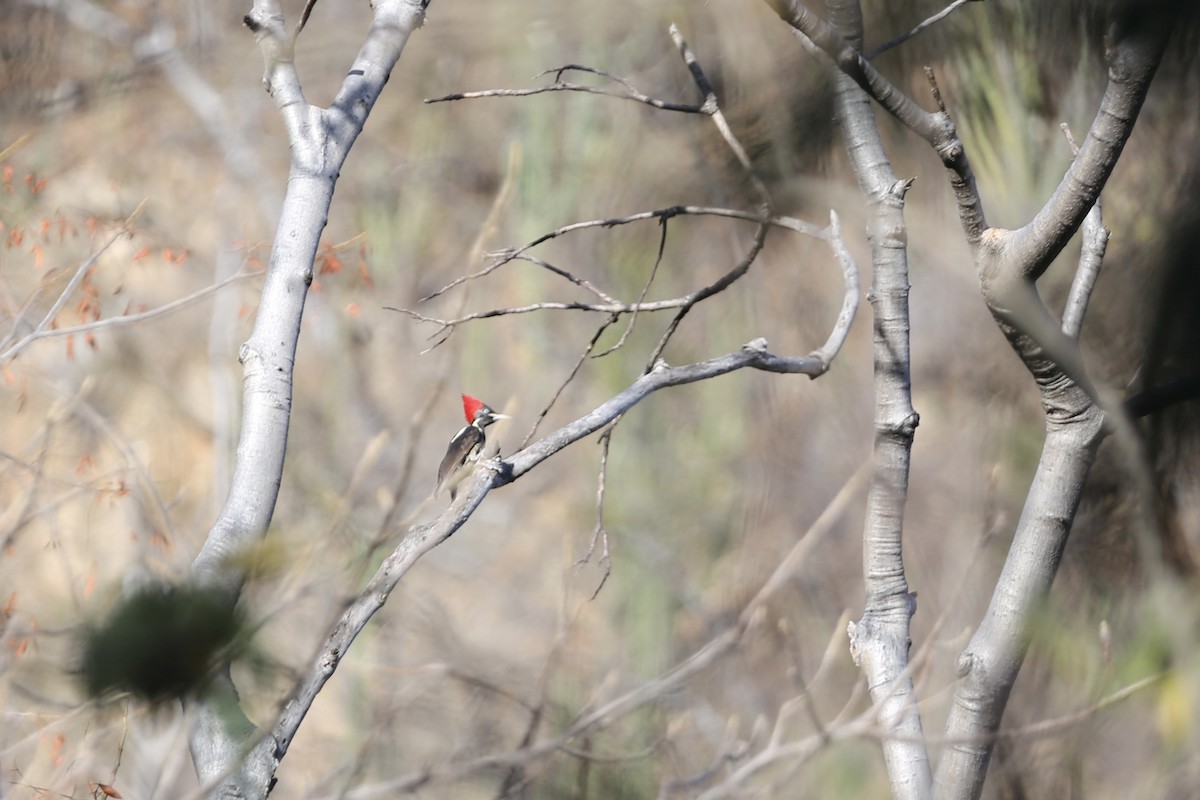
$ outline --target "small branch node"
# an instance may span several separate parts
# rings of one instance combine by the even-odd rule
[[[901,199],[903,199],[916,180],[916,176],[905,179],[897,180],[889,189],[889,193]]]
[[[1073,157],[1078,155],[1079,151],[1079,147],[1067,122],[1062,122],[1059,127],[1062,131],[1067,142],[1071,149]]]

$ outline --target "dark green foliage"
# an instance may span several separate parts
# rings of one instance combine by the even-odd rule
[[[186,586],[158,585],[144,588],[121,602],[102,625],[88,631],[84,642],[83,677],[88,694],[98,697],[112,691],[128,691],[153,703],[202,692],[214,668],[230,651],[243,629],[241,615],[217,592]]]

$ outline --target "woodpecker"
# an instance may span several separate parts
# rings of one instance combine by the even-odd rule
[[[509,419],[507,415],[498,413],[481,401],[463,393],[462,398],[464,414],[468,424],[453,437],[438,470],[436,494],[446,485],[449,489],[451,500],[455,499],[458,485],[465,477],[483,452],[486,440],[484,428],[500,419]]]

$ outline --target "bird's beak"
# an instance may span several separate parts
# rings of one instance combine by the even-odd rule
[[[499,413],[492,413],[491,417],[495,420],[504,419],[511,419],[512,417],[508,415]]]

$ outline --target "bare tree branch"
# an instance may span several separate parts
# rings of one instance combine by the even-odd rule
[[[576,231],[595,228],[607,228],[655,219],[661,223],[675,216],[694,215],[708,215],[748,221],[803,233],[830,242],[840,261],[846,253],[838,238],[831,233],[831,228],[824,228],[790,217],[765,217],[751,212],[724,208],[693,206],[675,206],[619,217],[578,222],[555,229],[522,246],[497,252],[495,260],[482,270],[459,278],[420,300],[428,301],[466,282],[483,277],[515,260],[525,260],[539,265],[602,298],[600,303],[566,302],[544,302],[472,313],[451,319],[442,319],[424,315],[409,309],[385,306],[389,310],[404,314],[416,320],[439,325],[430,338],[439,337],[445,330],[472,321],[510,314],[521,314],[544,310],[576,310],[607,314],[630,314],[675,309],[694,304],[725,288],[746,271],[745,258],[718,281],[681,297],[658,301],[625,303],[615,299],[608,293],[566,270],[529,256],[528,251],[540,244]]]
[[[669,33],[704,99],[701,109],[711,117],[727,145],[735,155],[755,189],[764,208],[764,213],[769,214],[771,207],[771,199],[765,186],[755,173],[748,154],[733,132],[720,107],[713,87],[692,51],[682,36],[677,26],[673,24],[669,27]]]
[[[913,696],[910,628],[916,609],[915,595],[909,591],[902,554],[902,546],[912,447],[919,418],[912,405],[908,260],[904,203],[913,179],[899,179],[891,168],[874,120],[870,98],[846,75],[835,75],[835,107],[840,129],[868,209],[867,232],[871,247],[873,280],[870,295],[874,316],[874,465],[863,528],[863,574],[866,597],[862,617],[847,626],[851,655],[865,676],[879,725],[887,732],[881,745],[893,797],[899,800],[925,800],[930,794],[932,779],[928,754],[921,740],[922,724]],[[863,22],[857,0],[829,2],[831,17],[854,45],[861,41]]]
[[[1100,272],[1110,232],[1103,224],[1101,202],[1098,197],[1082,223],[1082,243],[1079,261],[1062,318],[1062,330],[1067,336],[1078,338],[1091,296]],[[1078,155],[1079,150],[1067,124],[1062,122],[1061,127],[1074,155]]]
[[[1163,50],[1169,30],[1170,13],[1129,15],[1109,33],[1110,83],[1088,137],[1052,198],[1031,222],[1017,232],[988,229],[966,155],[947,113],[926,113],[876,71],[833,26],[819,18],[796,0],[767,0],[777,13],[833,58],[838,67],[899,120],[932,145],[948,168],[968,243],[974,248],[984,297],[1003,330],[1042,385],[1053,380],[1059,368],[1094,398],[1095,390],[1090,386],[1073,342],[1049,316],[1028,281],[1036,280],[1059,252],[1094,203],[1127,138]]]
[[[349,605],[320,648],[312,666],[286,706],[270,736],[256,747],[252,760],[282,758],[313,701],[333,673],[355,638],[415,562],[458,530],[482,502],[489,491],[516,480],[555,453],[611,423],[651,393],[663,388],[705,380],[747,367],[766,371],[820,376],[830,367],[823,357],[785,357],[769,354],[765,340],[759,339],[733,353],[686,366],[671,367],[661,362],[622,392],[584,416],[507,458],[481,462],[473,478],[466,480],[455,502],[433,522],[411,528],[357,598]],[[834,329],[842,325],[841,317]]]
[[[668,218],[660,218],[660,238],[659,245],[654,262],[634,305],[634,309],[630,314],[629,321],[617,342],[603,352],[599,353],[594,357],[602,357],[618,350],[624,346],[635,327],[638,314],[637,307],[644,303],[647,294],[657,275],[666,248]]]
[[[532,439],[540,425],[561,396],[562,393],[573,380],[591,355],[599,340],[607,329],[618,320],[617,315],[612,315],[601,325],[583,349],[566,378],[560,384],[550,399],[539,413],[530,429],[522,440],[518,449],[525,447]]]
[[[948,114],[926,111],[878,72],[864,56],[844,38],[837,28],[821,19],[797,0],[765,0],[780,17],[832,59],[837,68],[847,75],[887,111],[933,147],[947,169],[967,242],[973,247],[979,244],[988,227],[970,163],[964,147]]]
[[[596,228],[609,228],[654,219],[661,219],[684,215],[713,215],[758,222],[763,219],[763,215],[732,209],[681,205],[619,217],[590,220],[569,224],[548,232],[521,246],[496,252],[492,261],[481,270],[455,279],[434,292],[421,298],[419,302],[427,302],[466,282],[484,277],[521,256],[538,245],[580,230]],[[771,223],[805,232],[815,232],[821,229],[790,218],[781,218],[779,223]],[[570,273],[562,274],[573,282],[577,282]]]
[[[869,473],[864,464],[846,482],[739,615],[736,623],[660,676],[598,706],[577,718],[561,734],[547,741],[529,745],[514,753],[486,755],[462,764],[428,769],[347,794],[356,800],[401,791],[410,791],[432,782],[462,777],[482,770],[521,765],[557,751],[588,732],[596,730],[667,693],[729,654],[762,617],[762,606],[791,579],[813,549],[828,535],[859,493]],[[427,551],[454,531],[492,488],[527,471],[517,464],[545,457],[530,453],[538,444],[477,472],[475,478],[464,485],[457,501],[436,521],[413,529],[376,575],[376,581],[395,569],[407,569],[420,554]],[[752,342],[736,354],[682,368],[662,367],[638,379],[634,385],[586,417],[546,437],[542,442],[573,436],[580,426],[591,427],[593,417],[604,419],[593,431],[614,417],[620,407],[664,386],[704,379],[696,375],[729,366],[729,358],[740,362],[766,343]],[[339,658],[347,643],[348,626],[358,624],[362,611],[385,598],[390,576],[383,585],[369,586],[352,604],[318,656],[316,667]],[[852,723],[838,720],[833,725],[853,736]],[[858,724],[871,725],[871,711],[867,711]]]
[[[603,303],[616,304],[620,303],[615,298],[595,286],[592,282],[574,275],[568,271],[527,253],[523,253],[514,257],[514,260],[524,261],[539,266],[548,271],[563,278],[598,297]],[[497,257],[504,257],[503,253],[491,254]]]
[[[100,257],[120,238],[129,234],[128,230],[123,228],[112,236],[98,249],[81,262],[67,284],[38,324],[31,331],[2,353],[0,353],[0,362],[6,362],[12,359],[30,344],[39,338],[54,335],[54,330],[48,328],[72,294]],[[4,344],[10,342],[17,336],[23,315],[19,314],[14,321],[13,329],[6,338]]]
[[[244,566],[232,556],[260,540],[270,524],[281,481],[290,420],[293,366],[307,291],[313,277],[313,264],[340,169],[399,58],[410,34],[424,22],[424,4],[415,0],[374,0],[372,22],[361,48],[329,109],[314,108],[305,101],[293,58],[293,35],[286,30],[279,0],[257,0],[245,20],[258,42],[264,59],[264,80],[287,130],[293,163],[253,333],[239,353],[245,371],[242,428],[230,493],[191,569],[196,584],[220,590],[235,602],[245,579]],[[195,706],[196,719],[190,744],[201,783],[219,782],[218,794],[223,797],[264,798],[286,748],[265,739],[242,759],[249,723],[238,710],[236,692],[227,677],[217,685],[217,695]]]
[[[1173,6],[1164,6],[1144,14],[1133,12],[1111,28],[1106,44],[1110,80],[1090,132],[1054,194],[1029,224],[1016,231],[989,230],[976,254],[983,296],[998,325],[1035,379],[1041,394],[1047,429],[1043,450],[1006,562],[980,626],[958,660],[960,680],[946,725],[947,737],[977,741],[947,749],[939,762],[936,777],[937,797],[979,798],[993,747],[990,738],[999,728],[1003,711],[1029,645],[1029,623],[1050,591],[1091,464],[1108,423],[1116,430],[1123,449],[1137,450],[1128,420],[1121,416],[1120,404],[1100,394],[1088,379],[1072,332],[1079,328],[1089,275],[1082,276],[1067,324],[1056,323],[1037,294],[1035,283],[1099,199],[1099,195],[1129,135],[1168,39]],[[1104,409],[1116,412],[1107,421]]]
[[[495,97],[525,97],[554,92],[581,92],[631,100],[659,109],[687,113],[703,113],[700,106],[659,100],[645,95],[634,88],[626,81],[598,70],[577,65],[569,65],[556,70],[582,70],[607,77],[620,82],[621,88],[602,87],[564,82],[557,79],[555,83],[544,86],[527,89],[492,89],[451,94],[435,98],[427,98],[424,102],[428,104]]]
[[[996,321],[1037,382],[1047,414],[1048,432],[1043,454],[1009,556],[986,616],[959,662],[961,681],[947,725],[947,735],[975,740],[994,734],[1028,644],[1027,623],[1053,579],[1083,484],[1103,432],[1103,415],[1093,403],[1097,393],[1088,381],[1075,342],[1049,314],[1033,286],[1095,203],[1129,134],[1165,46],[1173,14],[1168,5],[1147,13],[1118,11],[1122,16],[1109,32],[1106,50],[1110,81],[1091,131],[1053,196],[1028,225],[1015,232],[987,228],[967,157],[946,113],[926,113],[879,75],[833,26],[819,19],[796,0],[768,0],[777,13],[831,56],[839,68],[899,120],[935,147],[949,170],[967,241],[974,253],[983,295]],[[992,745],[951,747],[940,760],[935,786],[938,797],[975,798],[980,793]],[[850,28],[851,39],[862,28]]]
[[[305,4],[293,34],[293,41],[303,31],[307,23],[316,4],[317,0],[306,0]]]
[[[1051,197],[1028,224],[1013,233],[1012,240],[1004,243],[1008,263],[1015,266],[1023,278],[1037,280],[1063,248],[1096,202],[1131,133],[1170,36],[1174,13],[1159,9],[1144,13],[1130,12],[1112,26],[1106,38],[1105,54],[1109,73],[1109,82],[1091,127],[1080,149]],[[1001,280],[1001,274],[984,274],[991,280]]]
[[[607,481],[608,458],[613,428],[609,427],[600,437],[601,456],[597,474],[596,521],[587,551],[584,556],[576,561],[576,565],[581,565],[590,561],[599,543],[602,547],[599,563],[603,570],[601,578],[591,596],[592,601],[598,596],[610,576],[612,567],[609,549],[608,533],[604,523],[604,503]]]
[[[190,305],[233,284],[252,277],[259,277],[263,273],[256,271],[242,271],[182,297],[154,308],[103,318],[92,322],[58,328],[36,328],[7,350],[0,354],[0,362],[5,362],[10,360],[35,341],[42,339],[55,338],[91,332],[108,328],[139,323],[172,313]]]
[[[890,40],[865,53],[864,57],[868,60],[872,60],[887,51],[896,47],[913,38],[947,17],[956,10],[968,2],[978,2],[982,0],[955,0],[940,11],[924,20],[909,31]]]
[[[723,290],[744,273],[762,246],[760,242],[739,263],[716,282],[681,297],[658,301],[627,303],[617,301],[601,303],[563,302],[548,301],[521,306],[476,312],[452,319],[442,319],[426,316],[414,311],[390,306],[384,307],[420,321],[435,324],[438,328],[430,337],[438,337],[447,330],[472,321],[513,314],[523,314],[546,310],[574,310],[613,315],[632,314],[677,309],[687,310],[698,302]],[[845,285],[845,293],[838,321],[825,345],[815,353],[830,362],[844,341],[854,317],[858,302],[858,281],[857,268],[841,240],[836,214],[831,211],[831,225],[823,230],[790,218],[773,218],[765,222],[815,235],[829,243],[842,268]],[[573,230],[606,223],[621,224],[624,220],[653,218],[659,212],[650,212],[621,219],[615,223],[611,220],[580,223],[565,227]],[[753,215],[738,213],[721,215],[753,220]],[[510,261],[518,258],[509,251],[504,257]],[[579,280],[572,277],[571,282],[579,284]],[[698,213],[710,213],[710,208]],[[522,251],[533,245],[526,245]]]

